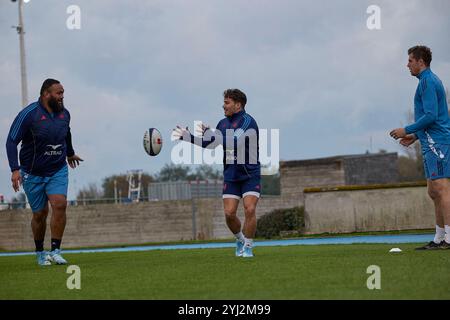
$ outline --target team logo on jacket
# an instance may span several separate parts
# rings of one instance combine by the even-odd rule
[[[44,154],[44,155],[51,156],[57,156],[62,155],[62,150],[56,150],[62,146],[62,144],[54,145],[49,144],[49,145],[46,146],[53,150],[43,152],[45,153]]]

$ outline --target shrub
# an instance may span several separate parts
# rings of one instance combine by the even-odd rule
[[[257,220],[257,226],[256,237],[270,239],[274,237],[280,237],[280,232],[289,231],[295,231],[301,234],[305,225],[304,222],[304,207],[292,207],[294,208],[278,209],[274,210],[264,215]]]

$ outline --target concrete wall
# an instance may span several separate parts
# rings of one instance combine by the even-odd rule
[[[434,206],[427,194],[426,186],[411,186],[408,187],[368,189],[332,191],[322,192],[305,192],[305,221],[307,233],[340,233],[373,231],[419,229],[434,228],[435,222]]]
[[[154,242],[189,240],[194,238],[193,233],[192,213],[194,208],[196,212],[196,239],[216,239],[233,238],[226,225],[223,212],[222,198],[213,199],[202,199],[179,201],[159,201],[117,205],[109,204],[82,206],[69,206],[67,212],[67,223],[63,241],[64,248],[132,244],[138,244]],[[30,224],[32,214],[30,210],[9,210],[0,212],[0,249],[7,250],[34,250],[34,244]],[[278,208],[286,208],[301,205],[299,201],[295,199],[287,201],[278,197],[266,197],[259,201],[257,212],[257,217]],[[48,247],[50,240],[50,225],[47,226],[46,247]],[[237,215],[243,218],[242,201]],[[49,213],[48,223],[51,221]]]
[[[165,201],[163,202],[156,202],[120,205],[109,205],[69,206],[67,212],[67,222],[63,242],[65,247],[74,247],[140,243],[159,241],[167,241],[175,239],[182,240],[192,238],[192,225],[190,201],[181,201],[173,202]],[[32,214],[30,210],[11,210],[0,212],[0,248],[9,250],[26,249],[32,249],[34,245],[30,224]],[[46,244],[50,241],[50,212],[48,220]]]

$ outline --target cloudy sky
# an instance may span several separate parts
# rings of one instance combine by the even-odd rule
[[[36,101],[42,81],[48,77],[59,79],[65,87],[65,103],[72,116],[71,126],[75,150],[85,161],[79,168],[70,172],[69,198],[74,198],[78,190],[90,183],[100,183],[104,177],[134,169],[155,173],[166,163],[171,162],[171,150],[175,144],[169,140],[171,131],[178,123],[191,127],[196,119],[214,126],[223,117],[222,96],[223,89],[235,87],[242,89],[248,96],[247,112],[256,118],[260,128],[280,130],[280,160],[306,159],[347,154],[357,154],[384,149],[395,152],[403,151],[388,135],[390,129],[405,125],[417,82],[407,71],[407,48],[417,44],[427,44],[433,51],[432,68],[446,85],[450,88],[450,44],[448,37],[450,30],[450,0],[423,1],[417,0],[390,1],[372,0],[321,1],[279,0],[180,0],[176,1],[128,0],[30,0],[24,7],[29,96],[29,102]],[[19,47],[18,34],[10,27],[17,24],[17,4],[7,0],[0,0],[0,143],[0,193],[10,199],[14,194],[10,185],[10,172],[4,146],[11,122],[21,109]],[[157,127],[163,135],[164,145],[158,157],[150,157],[143,151],[142,138],[146,128]],[[374,4],[381,9],[381,30],[367,29],[367,8]],[[69,30],[66,24],[71,15],[66,12],[69,5],[78,5],[81,13],[81,29]]]

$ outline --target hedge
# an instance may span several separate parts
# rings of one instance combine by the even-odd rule
[[[301,234],[304,227],[305,227],[304,216],[304,207],[292,207],[294,208],[278,209],[274,210],[260,217],[257,221],[257,226],[256,237],[261,238],[265,238],[270,239],[276,237],[280,237],[280,232],[291,231],[295,231]]]

